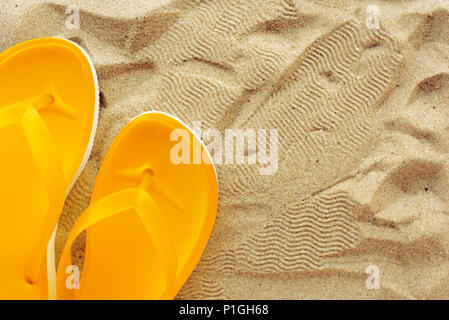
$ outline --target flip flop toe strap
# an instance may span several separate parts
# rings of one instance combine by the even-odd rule
[[[71,248],[73,243],[82,232],[95,224],[115,215],[131,210],[135,212],[140,218],[146,230],[150,240],[153,244],[159,256],[162,260],[164,267],[166,282],[166,289],[164,294],[160,297],[155,298],[165,299],[169,298],[170,290],[174,283],[177,270],[177,259],[174,244],[165,218],[160,211],[157,205],[148,193],[143,188],[132,188],[123,190],[109,195],[90,205],[90,207],[84,211],[75,224],[66,243],[58,268],[58,273],[57,286],[59,299],[75,299],[77,289],[68,289],[66,286],[66,268],[71,265]],[[82,282],[80,289],[82,289]]]

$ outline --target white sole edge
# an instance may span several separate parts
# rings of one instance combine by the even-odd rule
[[[86,165],[91,153],[98,123],[99,107],[99,86],[97,74],[93,62],[88,54],[81,46],[74,42],[63,38],[54,37],[54,38],[66,41],[76,46],[84,55],[89,63],[94,80],[95,90],[95,102],[94,117],[91,130],[91,136],[82,161],[70,183],[66,190],[65,197],[67,197]],[[56,287],[56,276],[55,253],[55,242],[58,225],[57,223],[47,246],[47,267],[48,289],[48,300],[56,300],[57,296]]]

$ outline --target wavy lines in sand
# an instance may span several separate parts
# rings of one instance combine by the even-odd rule
[[[354,204],[343,191],[335,193],[321,194],[303,201],[292,206],[269,222],[247,241],[240,246],[236,254],[236,270],[243,272],[272,273],[315,270],[321,268],[323,259],[356,246],[359,240],[359,234],[354,215]]]
[[[188,122],[197,121],[201,121],[204,129],[212,128],[216,128],[218,121],[225,116],[226,111],[234,102],[242,91],[230,84],[223,81],[217,81],[209,77],[205,74],[198,73],[194,74],[189,74],[182,72],[173,72],[162,75],[161,86],[158,94],[157,103],[160,108],[178,116]]]
[[[164,34],[156,41],[154,45],[147,48],[141,53],[163,63],[178,63],[195,58],[212,61],[228,66],[238,55],[238,37],[245,33],[258,24],[269,19],[291,19],[296,17],[296,7],[292,1],[280,0],[261,1],[233,0],[227,1],[213,0],[201,2],[194,6],[183,16]]]
[[[198,265],[193,273],[178,295],[176,299],[225,299],[225,288],[222,281],[217,279],[219,276],[222,280],[222,276],[232,275],[234,271],[235,257],[232,251],[219,251],[215,254],[209,255],[205,254],[200,261]],[[204,277],[204,275],[208,275],[208,277]]]
[[[193,274],[186,283],[178,294],[175,299],[180,300],[210,300],[225,299],[224,286],[217,282],[208,280],[203,277],[198,277],[194,274]]]
[[[219,251],[216,253],[207,255],[205,254],[198,265],[196,270],[202,273],[213,273],[223,275],[230,275],[234,272],[235,266],[235,256],[233,250],[227,250],[225,251]]]
[[[233,167],[220,166],[216,169],[218,169],[218,175],[221,177],[226,177],[226,183],[220,184],[220,196],[226,197],[231,196],[238,196],[244,194],[251,189],[251,184],[246,177],[250,177],[253,175],[252,168],[249,168],[249,166],[244,166],[244,168],[237,168],[239,171],[239,175],[234,176],[233,171],[237,170]],[[243,176],[241,174],[243,169]]]
[[[269,48],[257,47],[257,45],[251,45],[251,50],[247,50],[246,58],[233,64],[234,69],[238,72],[242,83],[246,90],[256,90],[263,86],[267,81],[275,79],[277,75],[279,75],[287,63],[286,57],[284,55],[280,54]]]
[[[377,105],[387,97],[400,63],[401,56],[396,42],[383,30],[371,31],[354,21],[349,21],[313,43],[300,57],[284,71],[283,83],[274,88],[261,103],[249,105],[243,116],[236,120],[237,126],[243,128],[275,128],[279,130],[279,174],[290,180],[307,176],[320,181],[322,187],[331,184],[353,169],[353,159],[365,155],[377,127],[373,119]],[[234,168],[237,174],[227,179],[225,193],[238,194],[252,190],[253,181],[261,179],[255,166],[241,165]],[[339,165],[339,170],[334,170],[336,161]],[[312,193],[317,190],[308,190]]]
[[[354,21],[348,21],[323,37],[318,39],[294,62],[284,71],[283,82],[266,95],[265,100],[246,113],[238,122],[240,127],[275,128],[279,129],[279,170],[289,170],[293,167],[300,168],[311,159],[324,159],[329,163],[335,162],[337,158],[346,155],[359,156],[371,139],[374,131],[372,118],[377,106],[387,97],[399,67],[401,56],[396,42],[383,30],[367,30],[365,26]],[[344,174],[353,163],[347,158],[340,162],[343,171],[338,174]],[[238,167],[239,174],[248,174],[248,168]],[[301,176],[301,169],[296,171]]]

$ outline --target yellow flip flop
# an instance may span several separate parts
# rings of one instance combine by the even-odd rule
[[[69,236],[58,267],[57,277],[58,299],[172,299],[182,287],[198,262],[210,236],[216,216],[218,200],[218,188],[216,172],[210,156],[200,139],[181,121],[165,113],[151,112],[140,115],[125,126],[115,139],[107,153],[98,174],[89,208],[80,216]],[[171,156],[175,143],[170,139],[174,130],[181,131],[181,136],[186,139],[188,152],[198,147],[204,160],[199,164],[175,164]],[[79,282],[74,276],[75,267],[71,266],[71,248],[74,241],[83,230],[87,230],[86,251],[83,270]]]
[[[53,243],[49,241],[54,233],[59,216],[62,210],[65,197],[87,161],[94,137],[98,112],[98,87],[96,74],[92,63],[85,51],[76,44],[66,40],[54,38],[42,38],[23,42],[8,49],[0,54],[0,256],[0,299],[41,299],[54,298],[56,290]]]

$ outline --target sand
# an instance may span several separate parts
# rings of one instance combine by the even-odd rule
[[[98,71],[101,93],[101,107],[98,131],[88,165],[67,199],[57,236],[57,252],[59,256],[72,225],[81,212],[86,208],[99,166],[115,135],[131,118],[145,111],[160,110],[173,114],[190,124],[200,120],[203,128],[215,128],[224,133],[226,129],[278,129],[278,171],[273,175],[261,175],[257,165],[217,165],[219,180],[219,207],[215,227],[201,261],[177,298],[184,299],[422,299],[449,298],[449,142],[449,2],[441,0],[404,1],[296,0],[225,0],[105,1],[79,1],[0,0],[0,51],[29,38],[44,36],[61,36],[77,42],[89,52]],[[80,9],[80,30],[67,29],[67,5],[77,5]],[[379,6],[380,29],[368,29],[366,9],[370,4]],[[76,246],[77,263],[82,263],[85,242],[81,238]],[[379,271],[378,282],[372,281],[370,270]]]

